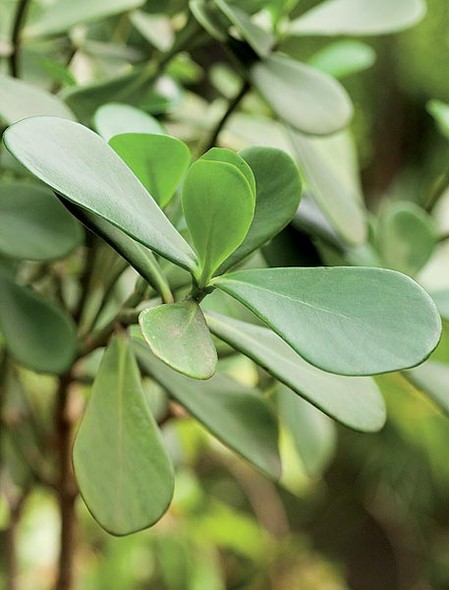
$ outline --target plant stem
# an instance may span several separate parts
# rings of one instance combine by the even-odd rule
[[[18,0],[17,8],[13,24],[13,27],[11,37],[12,50],[9,59],[9,68],[12,77],[19,78],[19,58],[21,46],[21,31],[25,18],[29,0]]]
[[[437,179],[430,192],[425,203],[424,204],[424,208],[428,213],[432,212],[435,206],[446,191],[449,186],[449,169]]]
[[[69,407],[69,400],[70,386],[72,382],[72,374],[68,372],[60,378],[56,401],[55,422],[57,433],[60,469],[57,493],[61,520],[60,546],[58,576],[55,587],[56,590],[74,590],[74,562],[76,546],[75,541],[76,522],[75,503],[77,496],[77,489],[71,463],[71,453],[73,430],[73,422],[70,416]]]
[[[238,106],[249,90],[251,85],[246,81],[245,81],[237,95],[230,101],[225,112],[214,128],[204,144],[200,148],[198,151],[198,157],[216,145],[217,140],[220,133],[231,115]]]

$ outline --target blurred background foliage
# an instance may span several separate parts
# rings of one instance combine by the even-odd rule
[[[388,422],[379,434],[360,434],[338,426],[323,431],[324,444],[319,464],[308,470],[306,454],[300,460],[288,435],[282,440],[286,466],[284,486],[273,484],[218,443],[192,418],[185,417],[164,427],[164,438],[177,467],[175,500],[166,516],[152,529],[124,538],[112,538],[101,530],[79,500],[76,567],[79,588],[85,590],[349,590],[448,590],[449,586],[449,433],[447,418],[398,374],[376,379],[387,396]],[[370,211],[377,213],[387,198],[424,203],[436,179],[449,169],[449,145],[425,107],[430,99],[449,101],[449,1],[428,0],[428,14],[418,26],[400,34],[361,39],[376,50],[377,59],[371,68],[342,78],[355,104],[354,132],[360,157],[364,190]],[[17,535],[20,571],[19,588],[27,590],[49,589],[56,568],[59,522],[56,504],[51,493],[31,484],[32,474],[9,436],[2,435],[2,453],[4,460],[2,493],[0,505],[0,587],[6,588],[7,535]],[[83,45],[73,58],[70,71],[63,66],[73,49],[66,38],[31,40],[24,45],[24,78],[39,85],[67,89],[125,71],[130,63],[138,63],[149,52],[149,42],[131,26],[126,17],[112,17],[74,31],[72,41]],[[181,99],[179,85],[168,86],[168,105],[177,102],[190,121],[213,118],[236,83],[218,44],[210,43],[170,63],[169,74],[188,89]],[[322,38],[287,40],[280,49],[305,61],[325,45]],[[447,261],[447,246],[441,245],[425,273],[429,285],[447,285],[448,269],[439,260]],[[49,402],[41,378],[23,372],[32,403],[43,417]],[[0,0],[0,55],[6,55],[15,0]],[[230,360],[226,367],[233,375],[253,385],[259,378],[252,364]],[[149,13],[169,12],[174,15],[184,3],[149,0],[143,9]],[[5,419],[13,433],[20,429],[20,416],[30,410],[15,401]],[[252,93],[243,101],[243,111],[266,113],[266,106]],[[439,203],[439,230],[448,231],[446,195]],[[179,115],[167,124],[186,138],[190,132]],[[24,513],[17,530],[10,531],[11,506]],[[163,45],[167,34],[162,23],[153,43]],[[301,0],[300,12],[318,0]],[[19,489],[25,491],[23,504],[15,502]],[[165,111],[167,105],[159,95],[158,110]],[[198,64],[211,64],[207,73]]]

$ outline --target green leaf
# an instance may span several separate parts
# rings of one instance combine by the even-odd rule
[[[140,133],[165,134],[164,129],[157,119],[146,113],[136,108],[129,105],[117,103],[107,103],[98,108],[94,116],[94,123],[96,131],[107,141],[117,135],[128,133]]]
[[[89,401],[75,440],[73,452],[74,468],[81,493],[91,513],[101,526],[114,535],[126,535],[151,526],[161,518],[170,504],[174,488],[174,472],[144,392],[135,358],[125,336],[117,336],[107,348],[94,383]]]
[[[51,115],[71,120],[75,120],[75,116],[62,100],[37,86],[5,75],[0,75],[0,119],[9,125],[27,117]]]
[[[350,141],[344,134],[335,136],[331,138],[309,138],[297,132],[291,132],[290,137],[291,143],[299,164],[304,174],[306,183],[318,205],[343,239],[350,244],[355,245],[365,241],[367,230],[360,188],[357,183],[354,167],[350,161],[351,157],[346,155],[350,150]],[[341,154],[345,155],[345,160],[341,161]]]
[[[429,360],[421,366],[406,372],[405,377],[415,386],[426,394],[442,409],[449,415],[449,395],[448,391],[449,375],[449,365],[433,360]]]
[[[331,134],[347,126],[352,118],[352,105],[348,95],[341,85],[332,78],[321,72],[311,67],[281,55],[274,54],[250,66],[249,77],[254,85],[273,110],[277,116],[296,129],[306,134],[319,135],[326,135]]]
[[[307,473],[313,477],[318,477],[326,467],[331,459],[336,447],[336,433],[334,425],[328,418],[285,386],[279,386],[277,390],[277,402],[280,419],[291,434],[296,449],[302,460]]]
[[[437,306],[440,314],[444,319],[449,320],[449,289],[439,289],[441,290],[433,291],[430,293],[433,300]]]
[[[328,74],[337,78],[342,78],[365,70],[371,67],[376,61],[376,53],[372,47],[359,41],[353,40],[343,40],[329,44],[312,56],[308,61],[310,65]]]
[[[25,27],[24,34],[27,38],[32,38],[63,34],[74,26],[80,23],[85,23],[106,18],[110,16],[138,8],[144,4],[144,0],[77,0],[77,3],[70,0],[58,0],[48,7]]]
[[[2,182],[0,186],[0,253],[6,256],[20,259],[46,261],[65,257],[76,247],[81,243],[82,235],[80,226],[59,202],[52,192],[43,187],[24,182]]]
[[[346,377],[327,373],[316,368],[306,362],[276,334],[266,328],[247,323],[214,313],[207,312],[206,318],[212,333],[247,356],[296,393],[328,415],[349,428],[364,432],[376,432],[383,426],[386,416],[385,404],[373,379],[365,377]]]
[[[192,300],[179,303],[155,307],[144,310],[139,317],[139,323],[146,341],[154,355],[174,370],[194,379],[209,379],[215,373],[217,361],[217,353],[202,312],[197,303]]]
[[[226,25],[227,19],[225,19],[223,14],[217,9],[217,7],[203,0],[189,0],[189,8],[197,21],[212,37],[225,43],[227,34],[226,31]]]
[[[428,294],[410,278],[394,271],[374,268],[333,267],[329,268],[292,268],[258,269],[239,271],[215,278],[213,284],[245,305],[310,363],[326,371],[346,375],[370,375],[413,367],[427,358],[437,345],[441,334],[441,320],[435,305]]]
[[[449,139],[449,104],[443,102],[438,100],[432,100],[427,103],[427,110],[434,118],[440,131],[446,139]]]
[[[199,261],[198,280],[201,285],[206,284],[214,272],[227,257],[242,243],[250,227],[254,213],[255,201],[252,189],[246,178],[237,166],[226,162],[214,161],[201,158],[192,165],[185,178],[182,195],[182,203],[185,217]]]
[[[169,50],[172,46],[175,38],[173,26],[170,18],[168,14],[158,13],[148,13],[141,10],[134,10],[129,16],[130,21],[143,37],[147,41],[157,49],[164,52]]]
[[[231,150],[225,148],[213,147],[206,152],[201,158],[201,160],[224,162],[236,166],[245,177],[251,188],[254,200],[256,199],[256,180],[252,169],[242,156]]]
[[[189,149],[182,141],[170,136],[144,133],[127,133],[111,137],[109,144],[133,172],[156,201],[160,207],[165,207],[173,196],[190,163],[191,157]]]
[[[288,32],[292,35],[374,35],[395,32],[411,27],[422,19],[426,11],[426,6],[423,0],[328,0],[321,3],[290,23]]]
[[[141,243],[189,271],[196,267],[195,255],[189,246],[165,216],[154,200],[110,146],[100,137],[82,125],[61,119],[48,117],[40,117],[22,121],[9,128],[4,135],[5,145],[12,154],[37,177],[74,204],[102,217]]]
[[[413,276],[422,269],[431,256],[436,245],[436,235],[432,218],[415,204],[410,202],[396,202],[390,204],[383,212],[380,217],[377,229],[377,247],[384,263],[388,267]]]
[[[227,270],[263,245],[282,230],[294,216],[300,201],[302,188],[298,170],[292,159],[284,152],[275,148],[265,147],[251,147],[242,151],[241,155],[251,168],[254,174],[257,186],[255,211],[253,220],[249,230],[243,242],[225,261],[221,266],[218,272],[222,274]]]
[[[213,0],[218,7],[226,16],[241,36],[260,57],[265,57],[269,55],[275,43],[273,36],[268,32],[261,28],[253,22],[248,14],[238,6],[230,4],[224,0]]]
[[[222,442],[271,477],[277,479],[280,475],[280,461],[277,447],[278,431],[276,419],[269,405],[258,390],[250,389],[218,372],[209,381],[197,381],[176,373],[159,361],[141,341],[135,341],[135,347],[139,361],[147,372],[166,389],[182,405]]]
[[[21,364],[33,370],[40,372],[60,374],[69,368],[74,358],[77,345],[75,327],[71,319],[60,309],[29,289],[17,285],[10,274],[0,269],[0,329],[3,333],[6,347],[14,358]]]

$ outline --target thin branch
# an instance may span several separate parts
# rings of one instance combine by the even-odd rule
[[[449,170],[443,174],[439,177],[432,187],[430,191],[424,204],[424,209],[430,214],[440,199],[444,194],[449,187]]]
[[[12,50],[9,59],[9,68],[12,77],[19,78],[19,58],[21,47],[21,32],[23,24],[24,23],[28,6],[30,0],[18,0],[17,8],[13,24],[11,39]]]
[[[215,146],[219,135],[231,115],[235,110],[250,89],[250,85],[246,80],[237,95],[230,101],[225,112],[214,128],[204,144],[202,145],[198,151],[198,157]]]

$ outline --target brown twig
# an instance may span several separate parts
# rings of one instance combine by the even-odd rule
[[[12,77],[19,78],[19,58],[21,46],[21,31],[26,16],[29,0],[19,0],[17,6],[16,14],[14,19],[11,40],[12,50],[9,59],[9,68]]]

